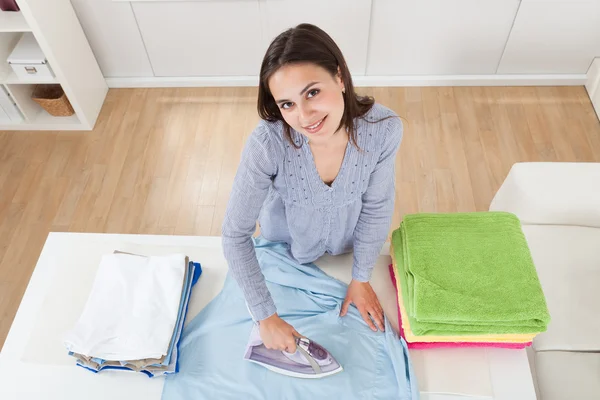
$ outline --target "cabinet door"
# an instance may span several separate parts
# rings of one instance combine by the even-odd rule
[[[524,0],[520,8],[498,71],[500,73],[538,74],[543,73],[586,73],[594,57],[600,55],[600,1],[596,0],[588,1],[574,0],[556,1]]]
[[[373,0],[369,56],[367,71],[367,75],[426,75],[495,74],[519,4],[519,0]]]
[[[213,76],[258,75],[262,56],[259,8],[258,0],[242,0],[222,1],[217,0],[197,2],[148,2],[132,3],[133,8],[156,76]]]
[[[350,70],[355,75],[364,75],[366,66],[370,20],[371,0],[306,0],[302,1],[284,0],[261,0],[262,17],[266,35],[263,47],[263,53],[274,38],[281,32],[298,24],[306,22],[316,25],[328,33],[340,48],[343,53]]]
[[[133,12],[129,3],[120,3],[109,0],[70,0],[73,6],[102,72],[105,77],[137,77],[152,76],[153,74],[140,33],[137,26]]]

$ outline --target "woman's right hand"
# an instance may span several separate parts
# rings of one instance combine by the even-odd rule
[[[304,337],[295,330],[295,329],[276,314],[260,321],[259,330],[261,338],[265,346],[269,349],[273,349],[294,353],[296,350],[296,338]]]

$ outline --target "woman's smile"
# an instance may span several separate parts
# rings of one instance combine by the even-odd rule
[[[305,130],[310,134],[315,134],[319,132],[324,125],[325,119],[326,121],[327,116],[326,116],[321,119],[317,121],[317,122],[307,126],[304,126],[304,130]]]

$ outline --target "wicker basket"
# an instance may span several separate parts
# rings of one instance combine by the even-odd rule
[[[55,85],[37,85],[32,94],[32,99],[48,112],[51,116],[70,116],[75,113],[60,84]]]

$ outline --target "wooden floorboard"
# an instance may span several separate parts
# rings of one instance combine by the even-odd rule
[[[188,235],[219,235],[227,201],[245,140],[258,122],[255,88],[167,88],[163,89],[116,89],[110,90],[95,129],[90,132],[0,132],[0,346],[4,341],[47,235],[51,231],[96,232]],[[360,89],[405,118],[405,135],[397,160],[396,208],[393,227],[397,226],[405,213],[423,212],[481,211],[486,209],[513,163],[521,161],[600,161],[600,125],[584,87],[464,87]]]

